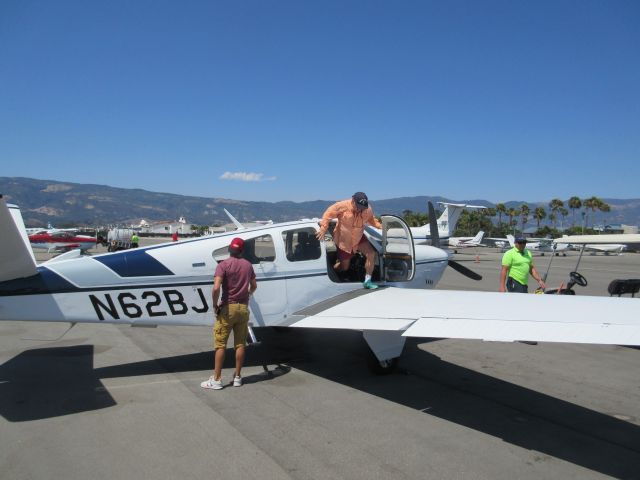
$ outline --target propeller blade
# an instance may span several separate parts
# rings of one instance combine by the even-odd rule
[[[477,281],[482,280],[482,276],[479,274],[464,266],[458,262],[454,260],[449,260],[447,264],[455,270],[473,280]]]
[[[438,248],[441,248],[440,243],[439,234],[437,225],[437,221],[434,206],[430,200],[428,203],[428,210],[430,229],[431,245]]]

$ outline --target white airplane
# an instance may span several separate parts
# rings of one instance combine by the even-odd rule
[[[39,227],[29,228],[25,228],[28,235],[40,234],[44,234],[48,233],[50,234],[62,232],[70,232],[74,233],[78,232],[79,228],[65,228],[59,229],[52,226],[49,221],[46,228]]]
[[[625,249],[628,244],[636,244],[640,243],[640,234],[613,234],[611,235],[588,235],[564,236],[555,240],[554,243],[560,242],[577,246],[582,246],[581,252],[585,251],[598,252],[608,254],[612,253],[619,254]]]
[[[458,204],[442,202],[437,202],[444,207],[444,211],[437,220],[437,232],[441,242],[446,242],[454,232],[461,214],[464,209],[483,209],[488,207],[472,205],[464,204]],[[426,224],[419,227],[411,227],[411,232],[415,244],[431,244],[431,224]],[[435,215],[435,211],[429,213],[430,217]]]
[[[19,208],[0,200],[0,320],[108,323],[139,325],[213,325],[211,300],[212,278],[217,263],[228,256],[228,245],[234,236],[245,240],[245,257],[253,263],[259,286],[250,304],[252,326],[259,327],[269,326],[360,330],[383,370],[392,368],[401,353],[407,337],[442,337],[506,341],[516,340],[640,345],[640,307],[636,299],[553,295],[512,295],[488,292],[433,291],[448,263],[466,274],[471,271],[450,260],[448,252],[434,246],[414,245],[410,230],[401,218],[382,214],[382,238],[367,237],[380,254],[374,278],[384,288],[364,290],[359,279],[340,279],[332,269],[336,252],[314,238],[319,229],[318,222],[298,221],[248,228],[239,231],[87,257],[74,250],[37,266],[29,245]],[[403,228],[406,232],[405,242],[387,240],[387,230]]]
[[[468,248],[475,247],[485,247],[481,243],[482,239],[484,235],[484,231],[480,230],[474,237],[450,237],[448,245],[451,250],[452,248],[456,254],[458,249]]]
[[[566,243],[553,242],[553,239],[533,239],[534,241],[527,240],[527,249],[533,252],[539,252],[543,257],[545,253],[551,253],[559,256],[561,252],[563,256],[566,256],[566,251],[570,246]],[[509,234],[506,238],[508,243],[511,247],[515,246],[514,236]]]

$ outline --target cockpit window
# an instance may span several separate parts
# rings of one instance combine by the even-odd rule
[[[293,262],[318,259],[321,255],[320,243],[316,236],[316,231],[310,227],[306,227],[283,232],[283,241],[285,245],[286,256],[288,260]]]
[[[271,235],[264,235],[248,239],[244,239],[244,250],[242,256],[253,264],[258,264],[262,262],[274,262],[276,256],[274,243]],[[226,246],[221,248],[214,250],[212,254],[215,261],[219,263],[229,257],[228,246]]]

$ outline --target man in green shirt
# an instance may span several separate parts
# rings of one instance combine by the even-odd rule
[[[139,238],[137,234],[135,233],[134,233],[131,238],[131,248],[138,248],[139,244]]]
[[[543,290],[545,285],[534,265],[531,252],[526,249],[526,239],[520,236],[515,239],[515,246],[504,254],[502,260],[502,266],[499,292],[505,292],[528,293],[528,279],[530,273],[536,281]]]

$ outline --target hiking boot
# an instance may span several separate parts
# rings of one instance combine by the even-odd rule
[[[219,380],[215,380],[214,377],[210,377],[209,379],[205,381],[200,384],[201,387],[207,389],[219,390],[223,388],[223,383],[222,385],[221,377]]]
[[[241,387],[242,385],[242,377],[240,376],[235,376],[233,380],[233,386],[236,387]]]
[[[377,285],[370,280],[368,280],[363,283],[363,287],[366,289],[377,289],[378,287],[378,285]]]

